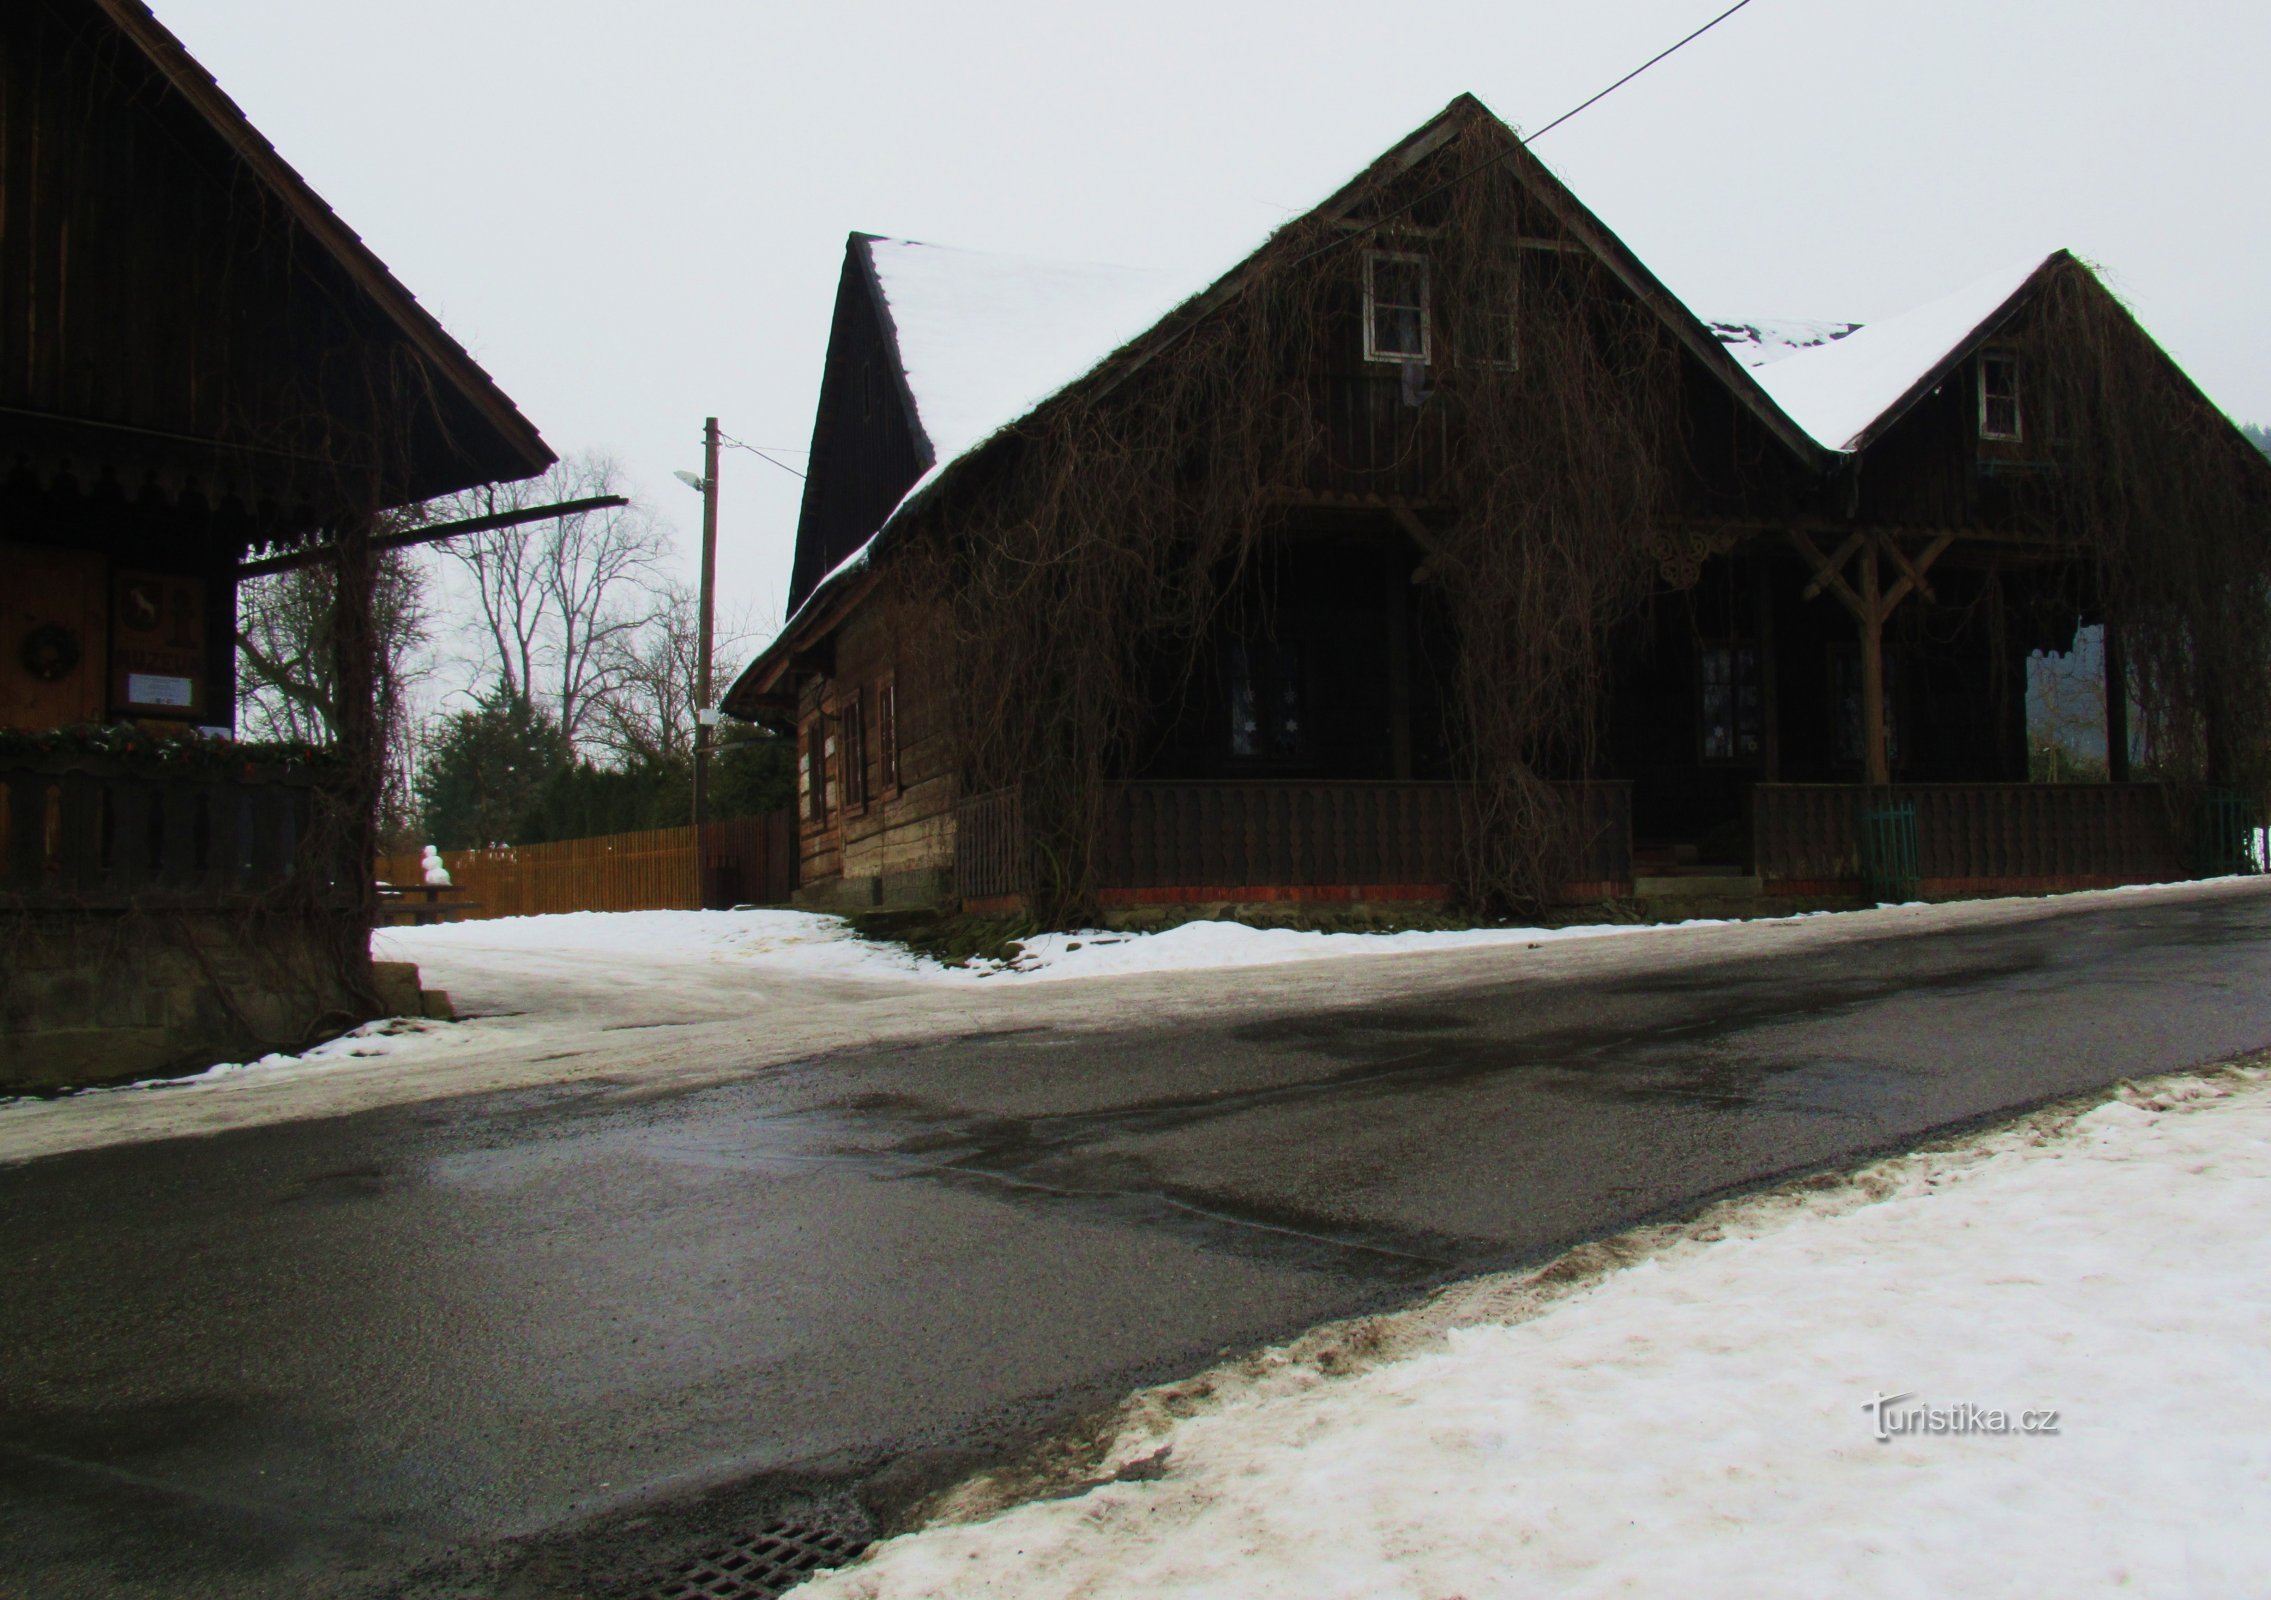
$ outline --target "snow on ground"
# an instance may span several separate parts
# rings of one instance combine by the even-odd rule
[[[989,1508],[989,1485],[970,1486],[936,1524],[798,1592],[815,1600],[913,1600],[917,1597],[1267,1597],[1712,1596],[2263,1595],[2271,1559],[2271,1074],[2257,1067],[2133,1088],[2077,1117],[2070,1106],[1967,1143],[1724,1206],[1698,1222],[1588,1248],[1556,1272],[1463,1285],[1420,1311],[1348,1325],[1137,1399],[1087,1491],[960,1523]]]
[[[520,955],[550,959],[572,954],[659,963],[747,964],[782,972],[842,978],[989,985],[1276,964],[1326,958],[1493,947],[1535,948],[1560,940],[1643,933],[1711,923],[1590,925],[1550,929],[1513,927],[1355,934],[1256,928],[1227,921],[1196,921],[1158,932],[1089,931],[1035,935],[1013,961],[948,965],[912,953],[902,946],[862,939],[843,918],[804,911],[758,911],[586,913],[476,921],[382,932],[373,943],[380,958],[421,961],[460,952],[479,952],[493,963]]]

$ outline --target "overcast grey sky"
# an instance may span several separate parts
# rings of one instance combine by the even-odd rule
[[[701,417],[758,446],[805,447],[844,234],[856,229],[1005,252],[1178,268],[1198,285],[1464,89],[1519,126],[1538,128],[1724,7],[1728,0],[1528,0],[1427,4],[1154,0],[1144,6],[671,0],[155,0],[155,9],[281,150],[517,400],[557,450],[610,449],[692,547],[699,508],[670,470],[698,466]],[[1537,151],[1672,287],[1706,315],[1875,319],[2035,251],[2066,245],[2100,263],[2159,338],[2236,418],[2271,418],[2271,321],[2262,163],[2271,145],[2271,4],[2250,0],[1757,0],[1717,30],[1539,143]],[[722,602],[778,623],[800,485],[754,456],[727,453],[721,528]]]

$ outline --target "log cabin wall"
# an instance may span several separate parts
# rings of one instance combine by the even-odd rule
[[[953,816],[958,793],[951,702],[944,676],[927,666],[906,613],[873,604],[856,611],[830,640],[830,671],[808,676],[800,689],[798,727],[799,903],[842,909],[941,902],[952,894]]]

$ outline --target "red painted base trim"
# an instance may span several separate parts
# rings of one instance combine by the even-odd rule
[[[969,914],[982,915],[1016,915],[1025,913],[1031,908],[1025,895],[1010,895],[975,897],[966,897],[961,902],[962,911]]]

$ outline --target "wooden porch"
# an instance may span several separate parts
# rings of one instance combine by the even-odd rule
[[[2186,879],[2208,871],[2200,863],[2200,828],[2183,793],[2163,784],[1954,783],[1901,785],[1761,783],[1750,790],[1750,871],[1763,898],[1840,900],[1865,897],[1873,888],[1863,823],[1869,813],[1913,816],[1912,891],[1923,898],[2032,894]],[[1453,782],[1130,782],[1111,787],[1096,853],[1097,898],[1105,908],[1196,904],[1441,902],[1454,898],[1475,797],[1471,787]],[[966,909],[999,911],[1022,903],[1033,888],[1033,860],[1019,793],[1005,790],[964,799],[957,809],[955,884]],[[1575,844],[1555,900],[1573,905],[1635,894],[1629,784],[1605,781],[1558,786],[1572,806]]]

